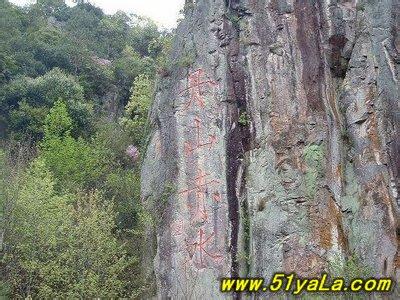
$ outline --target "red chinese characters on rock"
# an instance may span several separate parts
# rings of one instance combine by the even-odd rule
[[[214,228],[210,219],[212,204],[222,202],[222,197],[219,191],[221,184],[219,180],[215,179],[200,166],[193,179],[189,179],[189,183],[187,188],[177,193],[185,198],[189,214],[190,220],[185,227],[182,221],[176,221],[171,226],[171,232],[176,236],[188,233],[185,237],[185,243],[184,248],[188,256],[185,262],[184,269],[190,265],[198,269],[203,269],[219,263],[224,259],[219,247],[220,241],[216,241],[216,228]],[[187,111],[190,107],[196,113],[200,111],[195,108],[202,110],[206,108],[206,101],[205,97],[206,93],[217,86],[216,82],[207,78],[203,69],[199,69],[188,75],[188,87],[181,91],[178,95],[187,97],[182,110]],[[217,143],[217,138],[216,134],[208,134],[205,139],[203,132],[205,132],[203,122],[196,114],[191,124],[193,124],[192,129],[195,135],[194,141],[184,141],[184,154],[186,158],[193,158],[201,150],[211,150]],[[214,219],[216,213],[214,210]]]
[[[179,96],[188,96],[188,100],[185,104],[183,108],[184,110],[188,110],[191,106],[195,105],[202,109],[206,107],[204,95],[207,89],[213,88],[217,86],[217,82],[205,78],[204,71],[203,69],[199,69],[192,73],[188,75],[188,87],[179,92]]]
[[[207,235],[204,229],[200,228],[198,232],[197,237],[193,242],[187,243],[187,250],[191,259],[193,263],[198,269],[202,269],[207,267],[207,262],[211,260],[213,262],[220,262],[223,258],[223,257],[218,250],[213,249],[215,244],[215,233],[213,232]]]
[[[201,120],[197,117],[195,117],[194,120],[194,126],[196,137],[195,142],[185,142],[184,147],[184,149],[186,157],[192,156],[191,155],[195,152],[193,151],[199,150],[203,148],[205,148],[209,150],[217,143],[217,138],[215,134],[210,135],[208,136],[208,140],[204,141],[202,141],[201,136],[201,128],[202,124]]]
[[[192,223],[200,221],[200,222],[204,222],[208,221],[208,209],[206,201],[212,185],[218,187],[220,182],[217,180],[209,180],[206,178],[210,175],[199,169],[196,177],[192,186],[178,193],[187,197],[189,202],[188,205]],[[189,197],[192,193],[195,202],[191,204]],[[213,194],[218,193],[217,191]]]

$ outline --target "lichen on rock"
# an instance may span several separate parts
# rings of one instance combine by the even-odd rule
[[[313,199],[316,193],[318,180],[320,178],[323,176],[324,167],[324,152],[322,146],[318,145],[311,145],[306,147],[303,151],[304,158],[306,165],[305,181],[306,191],[309,198]]]

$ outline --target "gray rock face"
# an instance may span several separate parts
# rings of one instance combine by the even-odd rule
[[[153,130],[143,167],[142,195],[144,203],[157,212],[156,229],[149,228],[149,242],[153,241],[155,250],[147,249],[147,263],[153,264],[159,298],[188,299],[214,299],[220,297],[218,278],[234,276],[271,277],[276,271],[295,272],[300,276],[317,276],[328,269],[330,261],[355,256],[364,262],[376,276],[393,276],[399,278],[400,257],[398,253],[400,145],[399,68],[399,1],[253,0],[203,0],[186,2],[186,19],[179,25],[171,59],[171,68],[159,81],[157,94],[151,113]]]

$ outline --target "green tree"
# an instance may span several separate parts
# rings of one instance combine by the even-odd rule
[[[142,56],[150,56],[150,45],[160,37],[160,33],[158,29],[156,24],[151,20],[147,18],[135,15],[131,20],[132,24],[133,24],[129,33],[128,40],[128,45],[134,48],[136,52],[138,52]]]
[[[42,149],[41,154],[50,168],[57,178],[57,188],[60,190],[68,190],[75,191],[81,189],[91,189],[101,184],[101,179],[104,173],[104,166],[103,164],[104,158],[100,157],[101,153],[100,153],[84,140],[81,138],[75,139],[69,135],[63,138],[46,139],[42,144]]]
[[[51,174],[46,168],[43,161],[37,161],[31,167],[25,175],[23,187],[19,191],[14,204],[13,215],[11,219],[12,225],[9,230],[6,239],[8,249],[4,258],[7,265],[8,280],[13,286],[15,295],[26,296],[33,294],[35,287],[39,285],[40,277],[38,268],[41,263],[54,259],[54,252],[57,238],[56,234],[61,227],[67,213],[67,207],[68,197],[60,197],[55,194],[54,189],[54,184]]]
[[[60,100],[55,102],[53,107],[50,110],[49,114],[46,116],[44,133],[46,138],[59,137],[64,137],[70,135],[73,124],[73,122],[68,113],[67,107],[64,102],[60,101]]]
[[[114,76],[116,80],[116,83],[120,90],[120,98],[123,105],[125,105],[128,101],[132,86],[132,84],[137,76],[141,74],[145,74],[149,77],[154,77],[155,67],[154,60],[150,58],[142,58],[139,53],[134,50],[131,46],[126,46],[122,52],[120,57],[114,61],[113,65],[114,67]]]
[[[46,68],[46,70],[50,70],[56,67],[72,72],[75,67],[71,58],[82,52],[77,47],[71,47],[72,42],[67,33],[60,28],[53,26],[43,26],[29,33],[26,38],[28,44],[32,47],[32,51],[36,60],[39,60]]]
[[[90,124],[92,109],[91,105],[84,102],[84,92],[82,88],[73,76],[67,74],[56,68],[42,76],[33,79],[25,77],[15,80],[6,86],[0,93],[0,108],[9,124],[8,130],[14,132],[20,140],[28,136],[32,137],[36,140],[43,136],[43,131],[44,119],[53,103],[60,99],[66,99],[66,104],[69,112],[76,125],[75,129],[77,134],[87,131]]]
[[[97,53],[101,56],[107,55],[106,54],[104,45],[99,43],[99,37],[102,38],[101,34],[99,32],[101,21],[104,17],[102,10],[88,3],[86,4],[81,4],[71,8],[70,14],[70,18],[66,21],[65,25],[65,29],[73,38],[73,39],[83,47],[85,47],[89,50]]]
[[[147,133],[145,129],[147,124],[149,110],[151,103],[153,95],[153,84],[149,77],[144,75],[140,75],[135,79],[132,90],[132,94],[127,105],[126,104],[124,117],[121,118],[121,123],[132,136],[136,145],[142,145],[145,141],[145,137]]]
[[[31,7],[30,12],[37,18],[44,17],[48,17],[52,16],[57,18],[60,19],[67,13],[68,9],[67,4],[66,6],[65,0],[37,0]]]
[[[73,125],[72,120],[69,115],[65,104],[61,101],[57,101],[45,120],[44,130],[45,134],[44,139],[41,145],[41,155],[50,169],[58,179],[57,188],[71,191],[94,188],[97,184],[104,172],[102,153],[81,138],[76,139],[72,137],[70,133]]]
[[[130,266],[137,260],[133,257],[129,257],[125,249],[124,245],[120,243],[114,234],[115,226],[116,214],[113,208],[112,202],[103,200],[98,193],[89,193],[91,194],[81,196],[72,212],[73,223],[76,224],[71,232],[68,236],[68,243],[75,251],[67,252],[66,258],[63,263],[75,272],[69,278],[71,282],[69,287],[66,287],[65,293],[71,297],[83,297],[92,298],[99,297],[106,298],[130,296],[126,288],[129,284],[130,277],[126,277],[125,273]]]
[[[129,28],[128,21],[129,23],[129,18],[124,12],[118,12],[111,16],[106,16],[101,20],[100,25],[99,31],[103,41],[102,45],[106,46],[107,57],[111,59],[118,57],[124,48],[126,42],[127,35]]]
[[[168,75],[172,68],[173,64],[170,59],[170,54],[172,50],[173,35],[166,33],[162,35],[157,39],[152,41],[149,46],[149,51],[152,56],[156,58],[157,72],[162,76]]]
[[[25,25],[27,22],[27,17],[21,9],[7,1],[0,1],[0,41],[1,39],[0,48],[0,84],[4,84],[16,76],[21,74],[32,75],[37,74],[35,69],[41,69],[37,65],[37,63],[32,54],[27,51],[26,43],[24,43],[23,32],[25,29]]]

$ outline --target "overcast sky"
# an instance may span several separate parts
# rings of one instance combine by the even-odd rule
[[[89,0],[89,2],[103,9],[108,14],[112,14],[119,10],[121,10],[127,13],[133,13],[148,17],[154,20],[159,25],[168,28],[176,27],[176,20],[178,19],[179,11],[183,8],[184,0]],[[23,5],[35,2],[35,0],[10,0],[10,2],[20,5]],[[66,3],[72,3],[72,0],[67,0]]]

